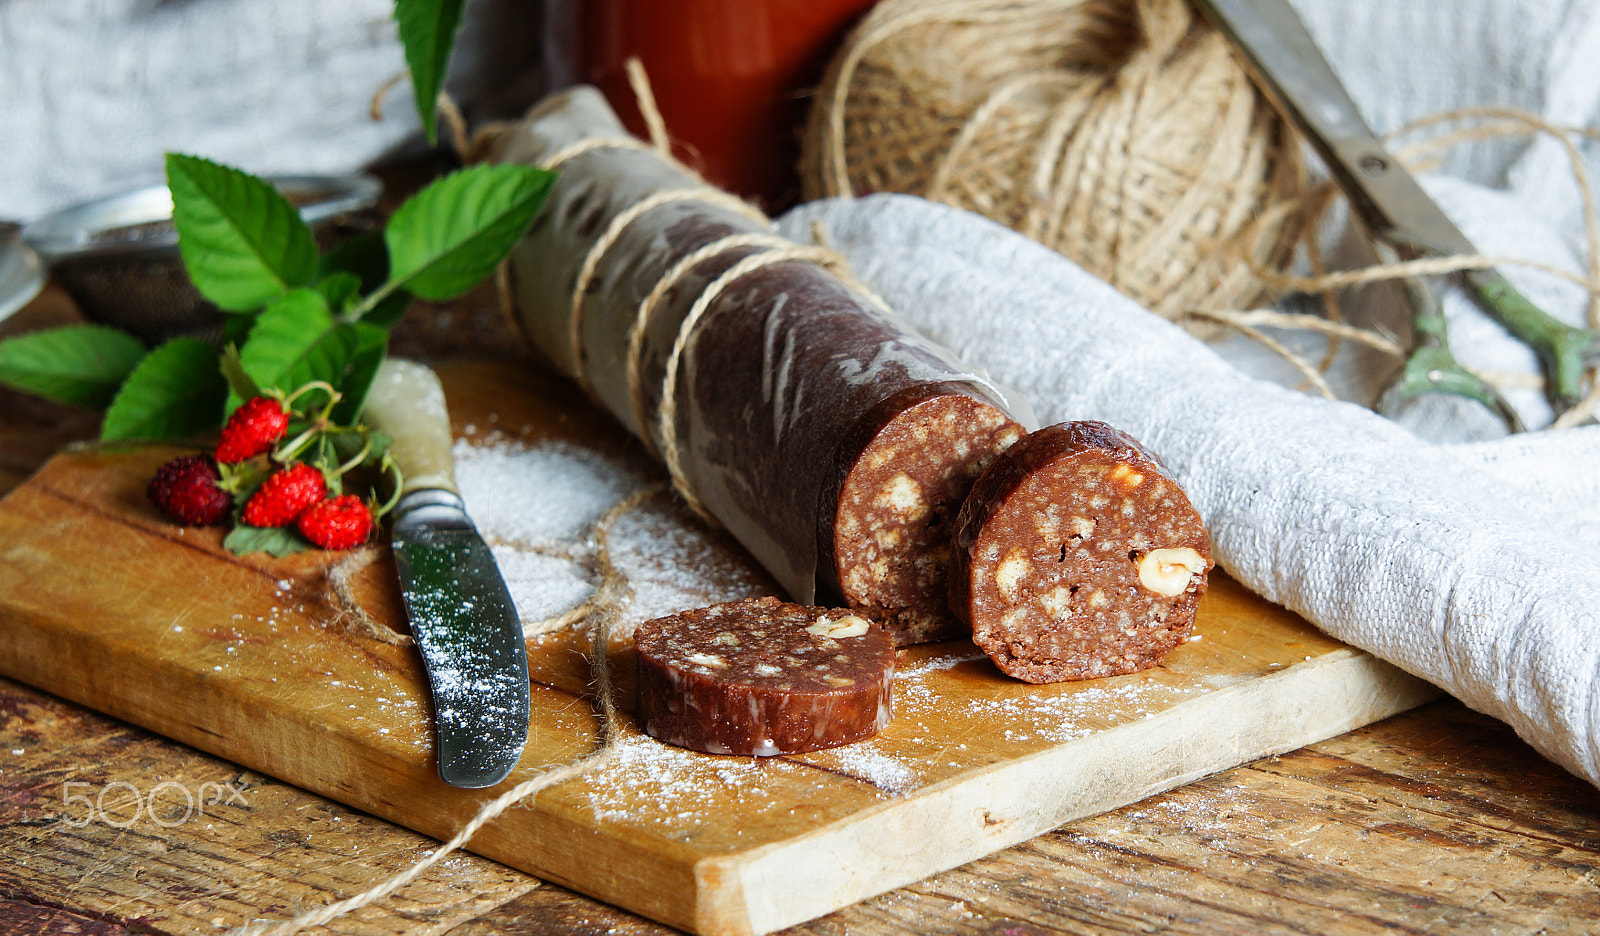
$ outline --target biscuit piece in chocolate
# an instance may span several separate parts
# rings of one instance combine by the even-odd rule
[[[1187,497],[1156,457],[1127,435],[1101,422],[1083,421],[1050,426],[1029,435],[1004,452],[975,484],[957,519],[951,574],[951,609],[971,626],[973,638],[1003,672],[1028,682],[1045,683],[1127,673],[1150,667],[1189,636],[1212,563],[1206,530]]]
[[[710,753],[767,756],[816,750],[859,741],[876,734],[890,719],[895,650],[885,629],[851,612],[798,605],[763,596],[678,613],[642,623],[636,632],[639,717],[647,733],[665,742]]]

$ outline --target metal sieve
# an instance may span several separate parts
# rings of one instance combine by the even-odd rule
[[[203,298],[190,282],[178,250],[170,193],[164,185],[137,189],[81,203],[29,222],[22,230],[22,239],[37,252],[88,319],[125,330],[152,345],[180,335],[220,340],[225,314]],[[303,219],[315,230],[345,216],[373,207],[382,191],[380,180],[363,173],[345,176],[274,176],[265,178],[299,209]]]

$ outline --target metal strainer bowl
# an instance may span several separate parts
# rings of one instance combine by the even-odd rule
[[[124,192],[71,206],[26,224],[21,236],[41,257],[87,318],[125,330],[151,345],[180,335],[219,340],[225,315],[200,295],[190,282],[179,253],[169,189],[159,185]],[[315,231],[344,216],[373,207],[382,191],[380,180],[367,174],[340,176],[271,176],[265,178],[299,209],[302,217]]]

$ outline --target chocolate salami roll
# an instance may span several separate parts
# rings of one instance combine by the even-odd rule
[[[764,596],[692,610],[645,622],[636,629],[638,715],[648,734],[668,743],[711,753],[768,756],[816,750],[862,740],[877,733],[889,722],[895,651],[884,628],[850,612],[795,605]]]
[[[518,319],[533,344],[588,391],[664,461],[686,501],[728,529],[798,603],[844,603],[886,624],[900,644],[959,636],[964,629],[948,610],[948,524],[971,482],[995,455],[1023,433],[1018,405],[990,382],[906,327],[834,266],[827,251],[778,239],[763,216],[626,135],[599,93],[580,86],[550,97],[496,144],[493,159],[555,165],[560,174],[542,214],[510,259]]]
[[[1079,421],[1047,427],[1025,437],[1001,455],[973,487],[957,518],[950,582],[951,609],[970,626],[973,639],[1005,673],[1028,682],[1045,683],[1127,673],[1152,666],[1190,634],[1212,562],[1206,530],[1187,497],[1157,458],[1128,435],[1101,422]]]

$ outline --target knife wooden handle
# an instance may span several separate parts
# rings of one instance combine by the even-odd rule
[[[391,455],[403,475],[402,494],[422,489],[440,489],[458,493],[454,479],[452,446],[453,437],[443,390],[436,374],[426,366],[410,360],[389,358],[380,366],[369,392],[364,411],[364,421],[371,427],[392,437]]]

